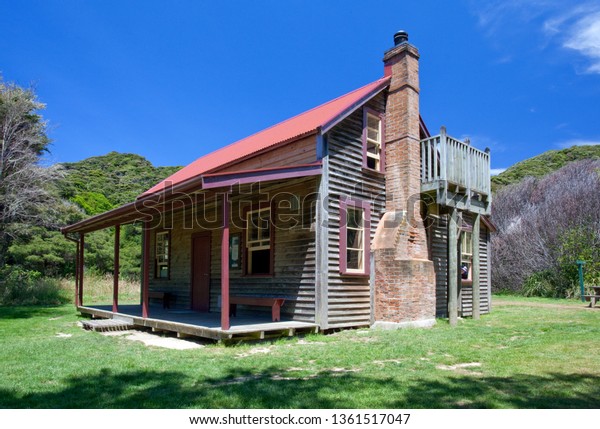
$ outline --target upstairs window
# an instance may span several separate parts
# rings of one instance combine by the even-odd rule
[[[382,172],[384,171],[384,165],[383,160],[384,156],[383,149],[383,144],[382,119],[380,114],[370,109],[365,109],[363,117],[363,167]]]
[[[271,274],[271,225],[271,208],[265,208],[257,210],[249,211],[246,216],[247,227],[246,234],[247,264],[247,274]]]
[[[155,278],[164,279],[169,279],[169,264],[170,242],[170,235],[168,231],[156,233],[155,240]]]
[[[472,261],[473,257],[472,250],[472,232],[465,231],[462,233],[461,246],[461,279],[466,280],[472,280]]]
[[[342,199],[340,203],[340,270],[342,274],[369,275],[370,229],[370,207],[368,202],[356,200]]]

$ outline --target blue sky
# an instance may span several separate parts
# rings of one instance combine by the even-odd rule
[[[51,162],[74,161],[112,151],[140,153],[156,165],[184,165],[209,152],[381,77],[383,52],[392,46],[395,31],[405,29],[421,54],[421,114],[434,135],[445,124],[450,135],[470,138],[475,147],[492,149],[492,168],[500,169],[544,151],[579,144],[600,144],[600,1],[509,0],[499,1],[350,1],[198,1],[0,0],[0,70],[5,80],[36,88],[40,100],[48,105],[44,115],[50,124]]]

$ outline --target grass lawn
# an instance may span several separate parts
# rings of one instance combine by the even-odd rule
[[[600,309],[586,309],[581,303],[538,299],[530,302],[503,296],[497,300],[504,303],[478,321],[464,319],[452,330],[443,319],[432,329],[389,331],[354,330],[326,336],[318,335],[274,342],[233,346],[212,345],[192,350],[173,350],[145,346],[140,343],[81,330],[75,323],[80,319],[71,305],[51,308],[34,307],[0,308],[0,408],[387,408],[600,408]],[[542,304],[561,304],[548,307]]]

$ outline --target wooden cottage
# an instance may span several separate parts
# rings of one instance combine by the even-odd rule
[[[437,317],[448,317],[453,324],[459,315],[476,317],[490,310],[490,234],[494,229],[488,219],[491,200],[489,151],[481,151],[444,133],[432,137],[419,115],[418,50],[409,43],[405,32],[395,34],[395,46],[384,55],[384,77],[342,96],[203,157],[154,186],[131,203],[64,228],[63,233],[77,243],[76,305],[80,312],[100,317],[125,319],[134,324],[217,339],[281,333],[291,335],[299,330],[325,330],[363,326],[395,327],[432,325]],[[115,227],[115,293],[112,307],[88,307],[83,304],[85,236],[91,231]],[[144,222],[141,300],[139,307],[118,305],[119,226],[134,222]]]

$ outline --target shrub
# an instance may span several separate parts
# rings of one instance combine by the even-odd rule
[[[58,279],[43,277],[40,272],[25,270],[20,267],[6,266],[0,270],[0,305],[58,305],[68,302],[70,299],[65,289],[63,289]]]
[[[525,296],[530,297],[556,297],[556,292],[554,275],[551,271],[547,270],[545,271],[537,272],[528,277],[523,284],[521,293]]]

